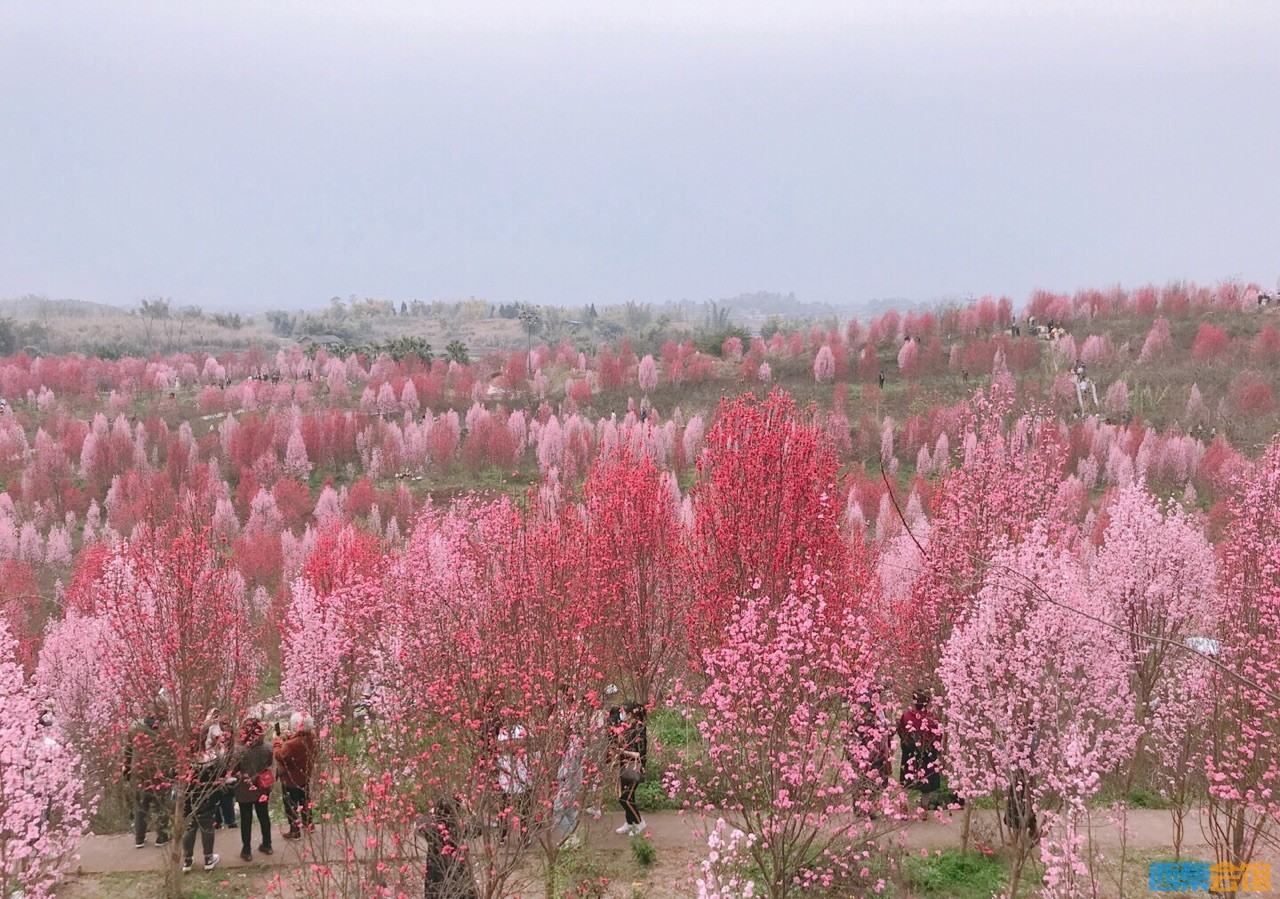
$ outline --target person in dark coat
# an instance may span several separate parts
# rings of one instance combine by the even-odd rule
[[[478,894],[467,857],[467,849],[459,816],[457,803],[451,798],[443,797],[436,800],[429,816],[421,823],[420,832],[426,843],[426,860],[424,882],[424,899],[476,899]]]
[[[236,779],[236,800],[239,806],[242,845],[241,860],[252,861],[251,843],[254,814],[258,820],[263,838],[257,849],[267,856],[273,853],[269,806],[271,788],[274,782],[273,754],[265,739],[266,728],[263,722],[255,718],[248,718],[243,724],[240,735],[240,748],[236,754],[232,772]]]
[[[220,727],[211,712],[211,717],[194,735],[191,750],[192,766],[182,779],[184,815],[186,826],[182,843],[183,852],[182,869],[189,872],[194,864],[194,847],[198,829],[201,836],[205,871],[213,870],[221,858],[214,852],[214,818],[220,796],[227,778],[227,758],[220,750]]]
[[[278,764],[282,788],[285,812],[290,828],[284,835],[286,839],[296,840],[302,837],[301,827],[312,829],[310,787],[312,779],[316,752],[316,737],[311,717],[295,712],[291,717],[292,732],[285,740],[277,736],[273,744],[273,755]]]
[[[154,822],[157,846],[169,843],[173,811],[172,794],[176,763],[176,756],[165,721],[167,707],[157,703],[127,729],[123,773],[126,781],[133,787],[135,804],[134,823],[135,848],[145,848],[149,822]]]

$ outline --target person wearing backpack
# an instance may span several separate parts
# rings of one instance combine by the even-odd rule
[[[233,769],[233,774],[236,778],[236,800],[239,806],[242,845],[241,860],[252,861],[251,841],[254,815],[256,814],[262,835],[258,850],[265,855],[273,854],[269,806],[270,794],[275,781],[272,748],[265,743],[266,726],[258,718],[247,718],[243,724],[240,735],[240,746]]]

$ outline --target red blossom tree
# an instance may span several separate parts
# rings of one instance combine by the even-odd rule
[[[690,546],[680,516],[679,500],[666,485],[662,473],[649,456],[637,458],[623,447],[596,461],[584,489],[582,514],[585,530],[582,543],[581,601],[590,611],[591,638],[612,681],[622,687],[624,695],[647,705],[664,697],[687,657],[690,592]]]

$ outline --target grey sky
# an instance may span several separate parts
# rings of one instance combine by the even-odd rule
[[[566,3],[84,2],[10,0],[0,6],[0,297],[32,292],[124,303],[155,293],[211,307],[252,309],[319,304],[332,295],[578,302],[721,297],[761,289],[793,291],[802,299],[847,304],[876,297],[1006,292],[1020,300],[1037,285],[1055,289],[1234,276],[1274,283],[1280,259],[1280,2],[1038,3]]]

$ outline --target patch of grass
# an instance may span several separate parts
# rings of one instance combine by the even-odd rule
[[[59,886],[57,895],[69,899],[136,899],[140,897],[158,896],[162,894],[164,874],[158,871],[109,873],[70,877]],[[251,876],[241,871],[218,869],[207,874],[197,871],[184,877],[184,895],[189,899],[248,899],[265,895],[270,874],[255,873]]]
[[[911,889],[919,895],[950,897],[954,899],[985,899],[1007,888],[1008,874],[1006,867],[999,859],[974,851],[963,854],[958,849],[945,849],[938,855],[931,854],[927,857],[909,856],[904,860],[904,874]]]
[[[1146,809],[1169,809],[1171,805],[1166,798],[1155,792],[1142,787],[1135,787],[1129,794],[1127,798],[1128,803],[1131,808]]]
[[[660,777],[647,779],[639,785],[636,792],[636,803],[639,808],[645,810],[678,810],[683,806],[678,799],[673,799],[668,793],[662,782]]]
[[[654,741],[667,748],[680,748],[702,741],[695,722],[686,720],[681,710],[667,707],[658,707],[649,717],[646,723],[649,734]]]
[[[598,855],[584,847],[569,849],[562,849],[557,858],[555,872],[556,897],[602,897],[606,895],[610,881],[609,872]]]
[[[637,804],[642,809],[681,809],[681,801],[669,796],[663,784],[663,778],[668,767],[675,762],[687,760],[691,754],[701,753],[701,741],[695,722],[686,720],[680,710],[666,707],[659,707],[648,716],[647,725],[651,743],[647,777],[637,788]]]
[[[635,835],[630,838],[629,843],[632,854],[636,862],[645,871],[657,862],[657,852],[652,842],[643,835]]]

